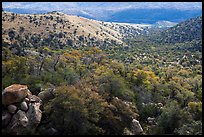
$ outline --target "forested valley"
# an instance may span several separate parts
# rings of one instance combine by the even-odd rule
[[[188,20],[169,29],[151,35],[141,35],[119,38],[120,36],[113,38],[109,36],[109,39],[98,38],[100,33],[92,35],[79,35],[78,29],[69,31],[73,34],[59,32],[63,29],[56,25],[56,32],[50,32],[49,28],[40,29],[33,35],[31,31],[39,27],[44,23],[41,15],[36,15],[36,17],[30,16],[31,23],[27,22],[26,26],[21,26],[20,23],[16,26],[12,26],[11,23],[20,21],[20,15],[16,14],[12,14],[2,11],[2,37],[2,92],[7,87],[13,84],[18,84],[27,85],[32,94],[38,96],[42,101],[42,117],[40,123],[35,129],[28,129],[23,134],[50,135],[48,134],[61,135],[133,135],[137,134],[148,135],[168,134],[175,135],[202,135],[202,17]],[[62,15],[48,15],[46,20],[55,21],[62,24],[67,27],[64,20],[60,20]],[[142,131],[137,132],[132,121],[137,119],[142,127]],[[2,128],[3,134],[13,134],[7,132],[7,128]],[[6,107],[2,105],[3,110]],[[47,29],[48,33],[44,33]]]

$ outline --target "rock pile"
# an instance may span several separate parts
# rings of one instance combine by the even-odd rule
[[[37,96],[33,95],[31,93],[26,85],[24,85],[14,84],[4,89],[2,93],[2,128],[5,132],[9,134],[18,135],[25,134],[26,132],[30,132],[34,131],[40,122],[41,120],[42,114],[42,110],[41,112],[40,107],[42,103],[41,99]]]

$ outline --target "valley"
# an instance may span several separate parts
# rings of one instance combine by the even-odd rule
[[[202,135],[202,16],[191,18],[179,23],[158,20],[155,24],[142,24],[110,22],[100,21],[55,11],[41,14],[20,14],[6,11],[2,11],[2,97],[6,95],[10,86],[13,87],[13,93],[23,90],[17,88],[16,84],[24,85],[30,93],[22,99],[27,103],[29,107],[22,111],[21,101],[17,102],[6,103],[2,102],[2,133],[6,135],[26,134],[43,135],[167,135]],[[42,106],[36,109],[37,113],[30,115],[30,111],[33,104]],[[20,118],[24,116],[28,119],[27,124]],[[19,122],[19,125],[11,126],[16,120]],[[15,110],[11,111],[11,106],[15,106]],[[18,118],[19,110],[22,116]],[[36,120],[32,121],[32,115]],[[35,126],[31,125],[36,122]],[[30,101],[26,101],[27,97]]]

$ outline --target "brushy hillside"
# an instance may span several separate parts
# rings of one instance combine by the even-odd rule
[[[155,40],[159,42],[171,43],[186,42],[188,41],[189,42],[193,40],[201,40],[202,36],[202,16],[194,18],[185,21],[176,25],[176,26],[170,28],[160,33],[159,35],[155,36],[154,37]]]
[[[59,45],[65,45],[67,44],[71,46],[75,45],[76,46],[80,46],[84,45],[84,46],[104,44],[108,44],[114,42],[118,44],[122,44],[121,38],[122,38],[120,33],[108,27],[103,25],[103,23],[99,21],[91,20],[77,16],[69,15],[57,12],[52,12],[45,14],[17,14],[9,12],[2,12],[2,34],[4,41],[10,43],[14,43],[19,36],[22,37],[31,36],[36,37],[40,37],[42,41],[48,41],[57,40]],[[35,43],[30,43],[33,44]]]

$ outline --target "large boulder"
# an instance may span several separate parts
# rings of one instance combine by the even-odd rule
[[[55,89],[53,88],[46,88],[48,89],[44,89],[38,94],[38,98],[39,96],[41,100],[45,103],[54,98],[55,96]]]
[[[132,122],[132,132],[134,135],[138,135],[142,134],[143,130],[139,122],[140,121],[138,121],[135,119],[133,119]]]
[[[28,87],[26,85],[14,84],[10,86],[6,88],[5,88],[2,94],[2,104],[5,105],[9,105],[15,103],[21,102],[28,94]]]
[[[27,118],[28,117],[30,125],[29,123],[28,128],[36,128],[40,122],[42,117],[42,111],[40,109],[41,104],[39,103],[30,103],[29,106],[29,108],[26,114]]]
[[[7,128],[8,132],[8,133],[16,135],[20,135],[23,134],[24,130],[22,129],[25,129],[29,123],[29,121],[27,117],[25,112],[21,110],[17,110],[19,111],[15,114],[13,116],[10,123],[9,124]]]

